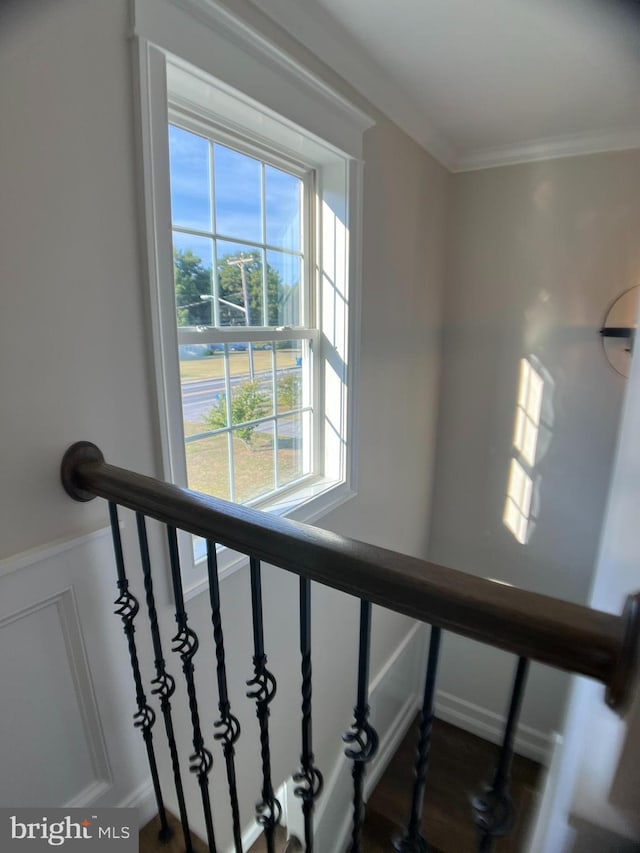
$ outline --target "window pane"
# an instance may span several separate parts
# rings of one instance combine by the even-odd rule
[[[255,434],[260,426],[249,423],[273,415],[273,389],[270,353],[262,351],[255,351],[248,344],[238,344],[246,348],[241,352],[230,352],[231,396],[231,417],[233,426],[247,424],[241,436],[250,445]],[[230,351],[235,345],[229,345]]]
[[[301,225],[302,181],[296,177],[270,166],[266,165],[265,170],[266,242],[271,245],[297,252],[301,252]]]
[[[260,426],[252,435],[250,441],[246,440],[241,429],[234,430],[233,435],[234,469],[236,498],[236,502],[246,502],[272,491],[275,487],[274,476],[274,446],[273,435],[274,425],[271,421]]]
[[[228,426],[225,396],[224,365],[224,354],[222,344],[180,346],[180,369],[184,430],[185,438]]]
[[[177,322],[178,326],[211,325],[212,295],[212,268],[213,244],[211,239],[173,231],[174,261],[174,270]]]
[[[210,169],[209,158],[210,146],[208,140],[174,126],[169,126],[170,175],[172,218],[173,225],[207,231],[211,231]]]
[[[217,260],[219,311],[220,326],[243,325],[263,326],[263,255],[262,251],[243,244],[217,240]],[[246,302],[248,299],[248,319]]]
[[[296,326],[300,324],[300,312],[302,269],[302,259],[298,256],[270,250],[267,255],[268,293],[268,325],[277,326],[289,325]]]
[[[288,349],[277,349],[277,397],[278,413],[287,412],[298,409],[302,407],[302,353],[299,340],[289,342],[279,342],[280,345],[285,344],[290,345]]]
[[[261,165],[259,161],[215,143],[214,150],[216,233],[237,239],[262,242]]]
[[[305,455],[303,445],[305,431],[308,436],[308,429],[304,430],[304,422],[308,422],[309,413],[299,413],[295,415],[278,418],[277,427],[278,477],[279,481],[278,485],[283,486],[301,477],[309,471],[305,469]]]
[[[226,500],[230,499],[229,476],[228,434],[222,434],[217,436],[197,440],[186,445],[187,478],[189,488]]]
[[[299,340],[276,341],[276,364],[278,412],[286,412],[302,406],[303,391],[302,386],[303,354],[303,342]]]

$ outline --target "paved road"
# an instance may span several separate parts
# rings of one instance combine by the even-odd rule
[[[216,396],[225,393],[225,382],[223,377],[218,379],[191,380],[181,383],[184,419],[193,423],[201,422],[204,416],[208,413],[215,402]],[[271,391],[271,369],[257,372],[254,375],[262,390]],[[246,382],[250,375],[246,374],[230,378],[232,387]],[[294,366],[277,370],[277,377],[299,369]]]

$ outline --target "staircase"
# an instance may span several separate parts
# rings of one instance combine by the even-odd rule
[[[498,748],[487,741],[435,718],[433,725],[429,776],[425,792],[421,833],[429,838],[431,853],[457,853],[474,850],[477,843],[476,830],[472,820],[472,797],[487,782],[487,771],[496,761]],[[410,807],[409,795],[413,781],[413,760],[418,733],[418,720],[392,759],[367,803],[361,849],[367,853],[390,853],[389,839],[401,837],[404,823]],[[514,806],[514,823],[508,836],[495,839],[495,853],[519,853],[524,850],[535,809],[536,794],[542,779],[542,768],[536,762],[515,754],[511,774],[510,791]]]
[[[359,630],[354,719],[343,739],[353,778],[349,837],[326,853],[361,853],[369,842],[404,853],[424,853],[428,842],[444,851],[519,849],[496,846],[496,841],[519,831],[511,781],[514,770],[514,740],[531,659],[598,680],[606,686],[606,701],[613,710],[623,709],[634,683],[640,624],[640,593],[629,598],[620,617],[506,586],[251,509],[214,499],[107,464],[98,447],[86,441],[70,447],[62,461],[62,482],[69,495],[82,502],[98,496],[108,500],[116,567],[116,614],[120,617],[127,643],[137,706],[134,721],[145,744],[158,812],[157,833],[168,849],[202,850],[202,842],[191,837],[190,813],[198,805],[209,853],[218,853],[209,778],[213,763],[213,748],[221,749],[228,783],[228,809],[235,853],[244,851],[235,756],[241,728],[230,704],[216,549],[220,544],[248,556],[253,650],[253,673],[246,696],[255,703],[259,740],[257,824],[262,828],[265,853],[280,853],[282,804],[275,795],[270,740],[270,706],[278,687],[267,661],[262,593],[262,561],[299,577],[300,714],[300,765],[293,777],[303,819],[304,851],[314,853],[314,807],[325,780],[316,764],[312,744],[311,581],[359,598]],[[438,723],[434,721],[434,700],[443,631],[450,631],[514,654],[514,675],[501,745],[488,760],[481,787],[465,791],[473,749],[457,756],[447,784],[472,800],[473,818],[455,819],[455,829],[439,834],[433,800],[424,796],[431,779],[429,769],[436,764]],[[422,706],[412,747],[408,743],[395,757],[410,776],[409,783],[393,785],[395,805],[392,811],[384,803],[384,794],[371,796],[370,823],[365,820],[364,786],[367,767],[378,751],[379,737],[371,721],[368,694],[373,603],[430,625]],[[189,622],[180,561],[178,530],[206,539],[211,637],[198,636]],[[164,638],[158,617],[147,518],[164,525],[177,632]],[[210,711],[199,702],[194,657],[206,641],[210,646],[217,679],[218,718],[214,724],[216,744],[206,741]],[[144,604],[132,594],[121,536],[119,509],[133,510],[144,582]],[[182,692],[189,711],[191,751],[188,768],[197,782],[197,798],[185,783],[172,702],[177,700],[175,662],[180,661]],[[153,673],[144,673],[137,637],[144,631],[154,649]],[[178,808],[178,826],[164,804],[168,784]],[[170,780],[159,772],[158,751],[165,750],[171,766]],[[170,639],[173,664],[164,655]]]
[[[184,838],[181,832],[180,823],[174,815],[167,813],[167,818],[172,837],[165,841],[160,840],[161,823],[159,815],[142,828],[139,839],[139,853],[184,853],[185,847]],[[277,826],[274,836],[274,843],[279,853],[300,853],[304,850],[301,844],[296,838],[292,838],[287,841],[286,830],[281,826]],[[207,853],[208,847],[202,839],[191,833],[191,842],[194,853]],[[265,837],[261,836],[251,847],[247,853],[266,853],[267,847]]]
[[[432,853],[457,853],[475,848],[474,825],[469,820],[471,804],[468,792],[480,790],[488,767],[495,761],[497,749],[493,744],[436,718],[433,725],[431,769],[424,803],[423,834],[429,833]],[[367,804],[362,837],[362,850],[366,853],[390,853],[389,839],[402,835],[402,826],[410,805],[408,794],[412,786],[412,761],[419,730],[417,719],[387,767]],[[514,803],[515,824],[508,838],[496,839],[496,853],[518,853],[524,849],[535,808],[535,799],[542,776],[542,766],[531,760],[515,754],[511,773],[511,793]],[[160,821],[156,818],[142,831],[140,853],[176,853],[184,849],[179,844],[166,846],[156,839]],[[298,853],[304,849],[295,837],[287,845],[285,828],[280,827],[276,839],[276,849],[281,853]],[[261,836],[247,853],[266,853],[266,840]],[[200,840],[195,853],[205,853],[206,845]],[[180,826],[173,817],[175,830]]]

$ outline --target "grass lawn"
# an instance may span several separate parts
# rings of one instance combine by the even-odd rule
[[[213,355],[196,359],[180,360],[180,374],[181,382],[205,379],[218,379],[224,377],[224,353],[217,353]],[[229,352],[230,376],[249,376],[249,352]],[[288,349],[284,350],[276,350],[276,368],[279,369],[295,366],[296,360],[301,354],[300,349]],[[261,372],[271,370],[272,364],[272,351],[264,350],[258,350],[253,353],[254,372]]]
[[[237,437],[233,437],[233,447],[236,501],[245,502],[273,489],[274,469],[274,452],[272,436],[266,433],[254,432],[250,448]],[[224,499],[230,499],[227,435],[219,435],[185,445],[189,488]],[[300,455],[289,440],[283,439],[278,450],[278,461],[281,485],[302,475]]]

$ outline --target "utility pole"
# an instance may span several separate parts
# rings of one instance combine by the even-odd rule
[[[245,323],[248,328],[250,325],[250,310],[248,294],[248,289],[246,277],[245,265],[254,262],[253,256],[246,256],[242,253],[238,258],[227,258],[227,265],[240,267],[242,292],[245,311]],[[254,380],[254,374],[253,351],[252,344],[249,340],[248,344],[249,350],[249,369],[251,382]]]

